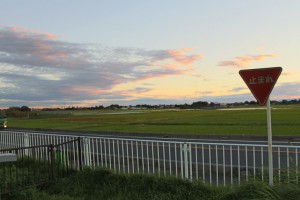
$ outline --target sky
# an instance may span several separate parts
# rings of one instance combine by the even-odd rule
[[[94,106],[102,105],[173,104],[191,103],[197,101],[204,101],[225,103],[255,100],[240,76],[239,71],[245,69],[276,67],[281,66],[283,70],[270,97],[272,100],[293,99],[300,99],[300,22],[300,0],[253,0],[249,1],[233,0],[117,0],[113,1],[97,0],[80,1],[76,0],[28,0],[24,1],[8,0],[0,0],[0,108],[16,106],[43,107]]]

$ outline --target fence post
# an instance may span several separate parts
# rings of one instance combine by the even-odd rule
[[[23,143],[24,141],[23,145],[24,147],[29,147],[29,137],[28,133],[24,133],[24,139]],[[29,155],[28,150],[27,148],[26,148],[24,152],[24,153],[27,157]]]
[[[91,166],[91,154],[90,150],[91,152],[90,145],[90,139],[86,137],[84,138],[83,139],[83,143],[84,147],[83,145],[84,151],[84,160],[85,166]]]
[[[184,162],[185,174],[185,178],[188,179],[189,177],[188,163],[189,165],[188,161],[189,163],[188,158],[188,148],[186,143],[184,143],[184,149],[183,147],[184,155]]]
[[[81,142],[81,138],[79,137],[77,137],[78,152],[78,157],[79,165],[79,169],[82,170],[83,169],[82,166],[82,155]]]
[[[49,170],[49,178],[50,180],[54,180],[54,161],[55,163],[54,154],[54,145],[52,144],[50,145],[49,146],[50,161],[49,159],[50,163]]]

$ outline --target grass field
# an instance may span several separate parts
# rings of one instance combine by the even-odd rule
[[[113,131],[136,132],[174,133],[205,134],[232,134],[263,135],[267,135],[267,121],[266,110],[262,107],[256,107],[252,108],[244,107],[242,108],[211,110],[134,110],[130,111],[126,110],[96,111],[67,111],[56,113],[54,112],[40,113],[36,116],[30,114],[28,118],[9,118],[9,127],[32,128],[61,129],[76,130],[92,130]],[[272,110],[272,123],[273,135],[300,135],[300,105],[290,105],[288,106],[275,106]]]

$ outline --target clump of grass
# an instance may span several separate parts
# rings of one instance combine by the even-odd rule
[[[160,177],[152,175],[143,175],[137,174],[133,175],[112,173],[111,171],[101,169],[97,170],[86,169],[67,178],[57,180],[43,190],[39,190],[33,187],[31,189],[15,193],[6,200],[30,199],[34,200],[41,199],[50,200],[54,199],[69,200],[94,199],[127,200],[151,199],[152,200],[167,200],[169,199],[194,200],[198,199],[209,200],[291,200],[300,199],[300,192],[298,182],[288,183],[275,183],[272,187],[267,183],[256,180],[252,180],[240,186],[228,187],[218,187],[203,183],[202,181],[194,181],[192,182],[173,177]]]
[[[270,199],[274,200],[278,199],[278,195],[270,186],[265,183],[257,181],[252,181],[247,183],[240,186],[236,186],[230,191],[221,197],[220,200],[228,200],[253,199]]]
[[[31,188],[11,194],[12,195],[3,198],[3,199],[12,200],[83,200],[83,198],[79,197],[71,197],[65,194],[55,194],[53,195],[49,194],[45,191],[41,191],[35,187],[31,187]]]
[[[87,170],[82,173],[80,173],[76,176],[63,180],[59,183],[49,189],[49,192],[53,194],[68,194],[72,196],[84,195],[84,198],[91,199],[95,198],[102,199],[200,199],[215,199],[216,192],[216,188],[204,184],[200,182],[194,182],[192,183],[188,181],[172,177],[167,178],[147,175],[134,175],[116,174],[103,170],[97,170],[95,171]]]
[[[223,195],[220,199],[221,200],[253,200],[293,200],[300,199],[300,191],[298,183],[278,183],[271,186],[267,183],[265,182],[257,181],[253,180],[240,186],[235,187],[227,193]]]

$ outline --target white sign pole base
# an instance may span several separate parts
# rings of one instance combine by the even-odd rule
[[[268,154],[269,172],[269,185],[273,185],[273,161],[272,144],[272,134],[271,117],[271,106],[270,99],[268,96],[267,105],[267,117],[268,135]]]

